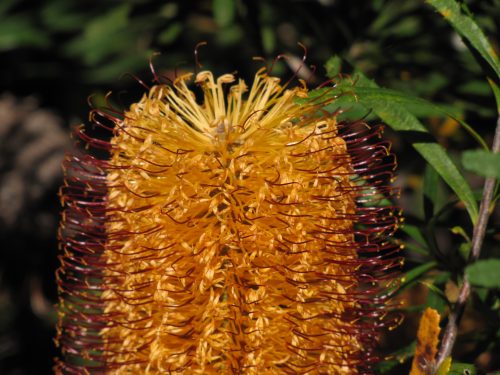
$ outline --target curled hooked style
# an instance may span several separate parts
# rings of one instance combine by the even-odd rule
[[[378,358],[375,347],[380,330],[395,323],[387,314],[395,274],[401,261],[391,238],[400,220],[397,207],[379,204],[396,193],[389,185],[395,164],[388,142],[379,139],[383,127],[338,120],[334,97],[326,95],[311,98],[304,83],[290,88],[261,68],[250,87],[229,73],[216,79],[208,71],[180,76],[171,84],[157,84],[123,114],[112,108],[91,111],[93,123],[111,133],[110,141],[89,134],[82,127],[75,132],[85,149],[68,155],[65,162],[66,179],[61,191],[64,209],[60,232],[62,252],[57,276],[60,298],[57,342],[63,355],[55,362],[58,374],[102,373],[123,374],[343,374],[370,373]],[[188,84],[193,79],[204,95],[198,100]]]

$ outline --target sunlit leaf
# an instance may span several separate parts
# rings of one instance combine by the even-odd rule
[[[451,367],[452,358],[451,357],[447,357],[443,362],[439,368],[436,374],[437,375],[446,375],[448,374]]]

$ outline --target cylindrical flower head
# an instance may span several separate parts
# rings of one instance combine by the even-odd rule
[[[172,85],[157,84],[124,114],[93,110],[93,122],[113,132],[110,142],[88,136],[81,128],[77,133],[87,146],[87,152],[70,154],[66,161],[66,181],[60,193],[65,206],[60,234],[63,251],[58,277],[60,300],[57,342],[63,354],[56,364],[57,373],[172,374],[341,374],[369,373],[377,359],[374,349],[380,329],[387,325],[387,290],[400,261],[390,238],[399,221],[395,206],[378,204],[394,194],[389,184],[395,162],[387,143],[379,140],[382,127],[338,121],[336,114],[325,110],[335,106],[335,99],[325,95],[310,99],[305,84],[291,89],[261,69],[249,90],[245,82],[227,74],[215,79],[209,71],[197,73],[195,81],[204,94],[200,100],[188,86],[191,74],[179,77]],[[107,150],[108,158],[98,158],[92,148]]]

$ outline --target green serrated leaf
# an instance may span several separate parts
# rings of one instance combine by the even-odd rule
[[[464,168],[479,175],[487,177],[500,178],[500,153],[492,153],[488,151],[484,150],[470,150],[464,152],[462,156],[462,163]]]
[[[309,97],[323,97],[328,96],[337,98],[332,105],[332,109],[342,108],[350,103],[360,103],[370,109],[388,125],[397,131],[403,132],[403,136],[411,142],[413,146],[436,171],[458,196],[465,206],[473,223],[477,220],[478,212],[477,203],[470,187],[442,146],[436,143],[422,123],[410,112],[403,105],[409,101],[426,103],[426,101],[391,90],[372,87],[365,87],[356,85],[349,79],[340,81],[334,88],[326,88],[312,91]]]
[[[470,15],[463,13],[459,3],[454,0],[427,0],[428,3],[438,10],[441,14],[452,26],[460,36],[468,41],[477,51],[496,73],[497,79],[500,77],[500,62],[493,48],[482,31]]]
[[[472,285],[489,288],[500,288],[500,279],[499,275],[500,267],[500,259],[489,259],[485,260],[480,260],[468,266],[465,271],[469,281]]]
[[[213,12],[214,18],[217,24],[221,27],[225,27],[229,25],[233,22],[235,13],[235,5],[234,0],[213,0]]]

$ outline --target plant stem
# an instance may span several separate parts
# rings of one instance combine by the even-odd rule
[[[468,299],[471,292],[471,285],[464,273],[463,281],[457,301],[449,316],[448,322],[441,342],[441,346],[438,355],[436,367],[436,372],[446,358],[450,356],[457,336],[458,327]],[[488,221],[490,214],[490,206],[492,199],[495,186],[495,178],[490,177],[485,180],[482,198],[480,206],[478,220],[474,227],[472,241],[472,246],[468,262],[468,264],[474,263],[480,256]],[[492,148],[492,152],[496,153],[500,151],[500,115],[498,116]]]

